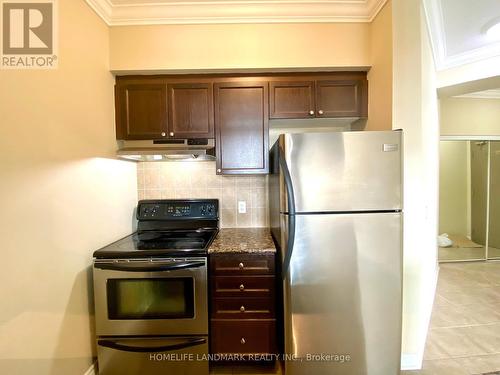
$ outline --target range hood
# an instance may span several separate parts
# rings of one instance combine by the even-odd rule
[[[133,161],[210,161],[215,160],[215,144],[214,139],[179,139],[169,140],[139,141],[119,141],[117,155],[120,158]]]

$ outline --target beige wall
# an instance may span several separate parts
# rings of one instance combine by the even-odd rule
[[[54,375],[83,374],[89,367],[95,354],[94,347],[90,267],[92,251],[131,232],[133,207],[136,202],[136,168],[134,164],[107,159],[115,150],[113,118],[113,80],[109,70],[108,29],[83,0],[59,1],[60,38],[59,68],[55,70],[0,71],[0,198],[0,214],[2,270],[0,274],[0,373],[22,375]]]
[[[470,192],[470,183],[468,170],[470,166],[468,159],[468,151],[469,145],[467,141],[440,141],[440,182],[439,215],[439,233],[460,234],[466,237],[469,233],[469,221],[470,213],[468,207],[468,199]]]
[[[110,32],[111,68],[115,73],[177,71],[198,70],[203,71],[241,69],[305,68],[349,68],[372,67],[369,73],[369,120],[360,122],[357,126],[372,130],[391,130],[392,118],[392,2],[388,1],[372,23],[292,24],[196,25],[168,25],[112,27]]]
[[[112,27],[110,34],[111,53],[110,58],[112,70],[142,70],[264,68],[327,67],[369,66],[371,61],[369,52],[370,36],[370,25],[366,23],[337,23],[333,24],[273,24],[175,25],[129,26]]]
[[[404,255],[402,368],[407,369],[418,369],[421,365],[432,308],[437,277],[438,188],[439,129],[438,116],[438,104],[436,90],[436,76],[430,43],[426,29],[421,0],[393,0],[393,61],[394,71],[393,90],[393,127],[404,129],[404,220],[403,241]]]
[[[367,130],[386,130],[391,128],[392,117],[392,7],[390,0],[372,23],[291,24],[185,25],[125,26],[112,27],[110,33],[110,64],[113,71],[119,73],[138,71],[143,72],[148,71],[159,72],[164,71],[252,69],[294,68],[356,68],[372,66],[369,76],[369,120],[366,126]]]
[[[392,127],[392,76],[393,72],[392,65],[392,1],[389,0],[371,24],[370,29],[370,58],[372,67],[368,74],[369,86],[369,112],[366,130],[390,130]]]
[[[236,176],[232,177],[216,175],[215,161],[211,162],[146,162],[138,164],[138,189],[139,199],[165,199],[204,198],[219,199],[220,205],[221,227],[268,227],[267,176]],[[246,201],[247,213],[238,213],[237,201]]]
[[[459,98],[446,98],[440,100],[440,119],[441,135],[459,135],[500,136],[500,99]]]

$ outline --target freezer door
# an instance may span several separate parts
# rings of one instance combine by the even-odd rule
[[[284,281],[285,317],[285,351],[288,359],[285,363],[286,375],[329,375],[333,374],[352,375],[395,375],[400,373],[402,302],[402,274],[401,215],[396,213],[377,214],[297,215],[295,243],[289,270]]]
[[[363,211],[401,209],[402,188],[401,183],[402,174],[401,161],[402,133],[398,131],[364,132],[346,132],[283,134],[278,142],[282,145],[293,184],[297,212]],[[286,199],[281,199],[281,212],[287,212]]]

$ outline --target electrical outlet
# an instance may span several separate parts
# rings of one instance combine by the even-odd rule
[[[243,214],[247,212],[246,203],[246,201],[238,201],[238,213],[239,213]]]

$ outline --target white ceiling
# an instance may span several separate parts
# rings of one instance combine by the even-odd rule
[[[231,23],[281,23],[304,22],[371,22],[383,6],[387,0],[86,0],[89,5],[99,14],[108,25],[188,24]]]
[[[485,33],[487,24],[500,19],[500,0],[423,0],[428,23],[437,69],[441,70],[481,60],[487,58],[500,55],[500,42],[489,40]]]

